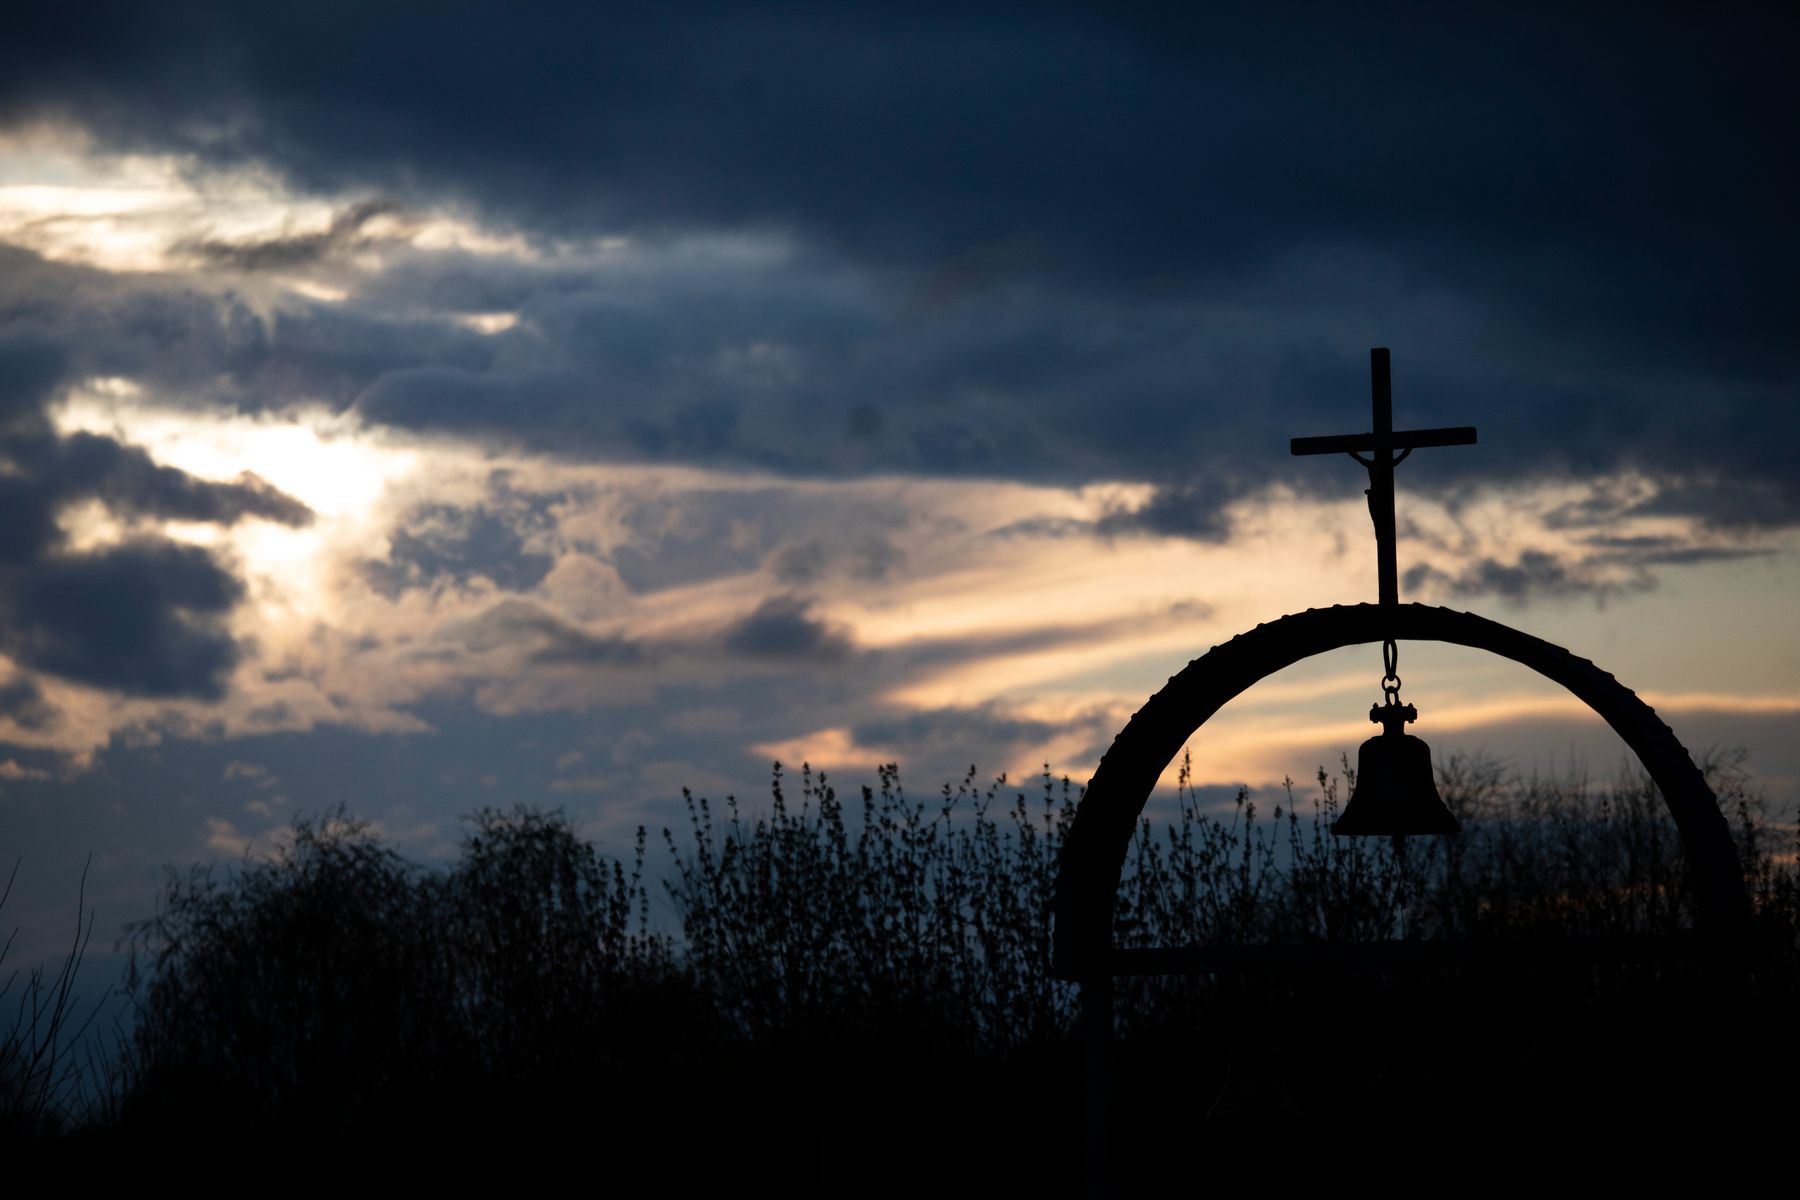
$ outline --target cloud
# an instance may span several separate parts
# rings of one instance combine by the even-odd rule
[[[29,427],[41,419],[42,410],[63,380],[67,361],[57,347],[44,339],[12,336],[0,340],[0,428],[11,429],[22,424]]]
[[[786,584],[805,584],[814,582],[824,575],[830,556],[828,551],[821,541],[815,538],[804,540],[783,548],[774,557],[771,564],[777,579]]]
[[[7,418],[0,432],[0,508],[8,517],[0,534],[0,648],[23,667],[76,682],[135,696],[218,699],[240,654],[226,621],[243,594],[243,585],[209,550],[140,529],[118,543],[77,549],[70,545],[58,517],[73,504],[95,500],[115,519],[132,525],[163,519],[228,525],[251,517],[299,526],[313,519],[308,507],[249,474],[230,484],[205,481],[153,462],[143,450],[100,435],[53,433],[44,410],[65,383],[69,361],[52,346],[17,337],[0,343],[0,410]],[[42,722],[51,718],[22,693],[17,713]]]
[[[1663,222],[1772,167],[1744,159],[1783,127],[1785,18],[1724,15],[1702,26],[1650,13],[1626,30],[1603,15],[1501,13],[1449,23],[1256,8],[1175,15],[1145,6],[1005,17],[979,3],[904,24],[881,5],[857,15],[688,3],[519,23],[504,5],[475,3],[441,15],[427,56],[413,53],[417,29],[407,5],[374,4],[361,15],[356,48],[304,6],[201,4],[180,29],[123,5],[104,17],[113,36],[94,39],[91,22],[45,18],[7,39],[5,109],[74,112],[118,144],[159,145],[226,161],[267,163],[321,190],[350,182],[445,190],[550,226],[793,222],[871,254],[929,254],[937,272],[974,287],[995,276],[1111,262],[1138,272],[1257,254],[1294,222],[1426,232],[1448,213],[1460,228],[1540,234],[1550,251],[1616,224],[1614,243],[1592,249],[1618,256]],[[1741,213],[1767,218],[1780,211],[1773,195],[1732,195]],[[1732,244],[1741,230],[1705,228],[1707,245]],[[1569,200],[1584,185],[1597,191],[1585,205]],[[1574,57],[1566,45],[1602,47]]]
[[[1462,597],[1492,593],[1516,604],[1529,598],[1550,597],[1555,598],[1607,589],[1610,585],[1600,584],[1582,577],[1559,557],[1543,551],[1525,550],[1511,564],[1485,556],[1450,575],[1426,564],[1416,565],[1405,572],[1403,585],[1408,591],[1427,589]]]
[[[51,773],[45,769],[23,766],[11,757],[0,761],[0,780],[16,782],[28,780],[33,781],[43,781],[51,778]]]
[[[977,706],[949,707],[892,713],[859,722],[851,730],[857,744],[884,747],[902,747],[922,753],[936,753],[949,745],[964,746],[991,754],[1003,747],[1041,744],[1070,727],[1066,724],[1008,714],[991,704]]]
[[[1401,486],[1447,500],[1495,486],[1633,476],[1648,485],[1568,521],[1570,534],[1631,535],[1657,514],[1747,531],[1800,520],[1794,440],[1784,436],[1794,347],[1782,317],[1786,216],[1766,198],[1786,160],[1744,153],[1788,118],[1749,103],[1779,73],[1762,59],[1728,76],[1680,31],[1650,19],[1630,31],[1634,52],[1573,65],[1530,18],[1508,19],[1492,42],[1449,28],[1313,33],[1252,13],[1213,17],[1238,47],[1281,48],[1265,60],[1225,54],[1184,17],[1155,28],[1141,14],[985,19],[977,6],[895,32],[878,12],[834,17],[699,8],[617,19],[584,73],[545,71],[589,17],[556,32],[453,13],[436,30],[429,63],[399,52],[417,28],[380,4],[329,87],[286,57],[320,33],[290,11],[216,13],[196,39],[176,39],[125,10],[102,45],[47,15],[0,51],[21,65],[0,80],[1,113],[20,121],[53,112],[86,125],[96,151],[178,152],[182,178],[220,186],[246,165],[282,205],[247,238],[211,218],[163,228],[163,270],[109,273],[0,248],[0,312],[32,341],[0,379],[0,424],[35,468],[0,478],[0,559],[77,558],[58,527],[78,504],[97,502],[140,544],[165,520],[302,522],[307,512],[258,480],[198,481],[98,432],[44,441],[38,419],[64,382],[123,377],[153,406],[259,414],[320,405],[435,462],[449,446],[605,479],[656,464],[732,481],[678,496],[596,482],[607,508],[576,532],[504,502],[410,496],[381,557],[360,564],[366,613],[469,624],[450,647],[388,628],[405,655],[511,652],[520,666],[669,664],[709,652],[743,674],[846,659],[900,675],[934,652],[833,627],[858,581],[898,587],[941,570],[937,539],[910,523],[943,480],[998,480],[1096,491],[1066,505],[956,515],[999,534],[1114,541],[1099,552],[1131,554],[1164,541],[1231,542],[1262,496],[1352,497],[1365,481],[1354,465],[1286,457],[1289,436],[1356,430],[1367,422],[1367,346],[1392,341],[1400,424],[1479,424],[1481,446],[1415,455]],[[1464,547],[1418,583],[1454,595],[1567,596],[1646,586],[1650,569],[1759,551],[1724,539],[1681,546]],[[1662,180],[1670,144],[1661,67],[1701,70],[1683,101],[1690,171]],[[851,478],[888,489],[885,501],[821,513],[804,490]],[[640,637],[641,598],[685,606],[712,584],[703,615]],[[421,72],[503,81],[522,69],[515,91],[416,88]],[[145,628],[221,632],[230,614],[191,606]],[[274,277],[318,268],[341,299],[308,300]],[[1343,50],[1369,36],[1411,65],[1398,74]],[[605,603],[576,601],[579,569],[605,581]],[[1586,103],[1603,80],[1646,105]],[[1137,484],[1132,504],[1094,505],[1112,484]],[[304,713],[303,697],[280,695],[266,712]],[[487,583],[534,606],[496,609]],[[666,71],[637,66],[667,47]]]
[[[334,215],[327,227],[319,232],[234,241],[205,238],[181,238],[172,248],[176,254],[195,258],[207,265],[248,272],[289,271],[309,267],[377,243],[381,239],[366,233],[369,224],[379,218],[400,215],[404,210],[397,202],[387,199],[369,199],[350,205]]]
[[[444,319],[421,319],[414,308],[403,312],[340,308],[292,296],[273,306],[253,291],[216,286],[203,276],[148,272],[112,272],[56,261],[15,246],[0,244],[0,306],[13,342],[34,346],[29,364],[15,351],[7,358],[15,381],[43,378],[48,368],[52,389],[67,380],[107,377],[127,378],[163,405],[274,412],[297,405],[347,406],[382,373],[427,362],[464,370],[491,363],[494,348],[483,335]]]
[[[475,578],[485,578],[506,591],[525,592],[540,584],[554,563],[551,554],[529,550],[517,514],[485,506],[462,508],[446,505],[426,505],[408,513],[391,536],[387,558],[362,562],[361,573],[374,589],[391,600],[407,589],[428,588],[443,580],[462,585]]]
[[[1601,15],[1500,12],[1449,22],[1244,8],[1174,15],[1138,7],[1001,17],[978,4],[898,26],[891,11],[749,10],[703,3],[527,22],[480,3],[435,22],[430,56],[410,53],[417,25],[404,5],[360,11],[356,49],[300,7],[200,5],[187,33],[122,6],[103,39],[57,15],[13,31],[0,55],[0,115],[80,121],[102,146],[189,155],[196,168],[250,166],[337,207],[322,230],[250,241],[187,233],[194,271],[322,260],[370,237],[377,214],[453,211],[529,242],[517,253],[424,252],[394,239],[337,306],[293,304],[264,320],[246,302],[148,280],[81,318],[126,375],[185,376],[200,403],[358,402],[368,419],[597,459],[722,464],[808,475],[900,473],[1154,482],[1167,491],[1119,528],[1206,537],[1217,533],[1187,479],[1243,493],[1277,480],[1314,494],[1350,494],[1356,474],[1279,461],[1288,436],[1364,425],[1367,346],[1392,341],[1401,421],[1481,426],[1480,449],[1416,457],[1407,484],[1575,477],[1638,467],[1664,478],[1710,472],[1730,495],[1688,498],[1722,521],[1794,522],[1800,462],[1781,426],[1795,365],[1788,214],[1796,123],[1781,54],[1794,17],[1738,14],[1701,25],[1654,13],[1624,29]],[[442,318],[490,311],[518,315],[517,327],[491,337]],[[300,67],[313,52],[338,64],[327,76]]]
[[[1644,562],[1676,562],[1678,558],[1612,554],[1592,555],[1566,555],[1538,549],[1523,549],[1511,562],[1483,555],[1448,573],[1428,564],[1418,564],[1403,572],[1402,585],[1404,591],[1463,598],[1487,595],[1495,596],[1515,606],[1541,600],[1563,600],[1586,595],[1601,603],[1626,594],[1653,590],[1656,579],[1644,569]]]
[[[1209,542],[1223,542],[1229,537],[1231,529],[1227,507],[1236,497],[1237,489],[1215,478],[1201,478],[1177,485],[1157,488],[1148,500],[1133,508],[1115,507],[1094,523],[1094,532],[1107,537],[1129,534],[1186,537]]]
[[[1064,516],[1033,516],[1010,522],[988,531],[986,536],[1000,540],[1023,539],[1039,539],[1092,538],[1096,531],[1094,521]]]
[[[53,728],[61,718],[60,711],[44,699],[41,689],[35,681],[26,676],[15,676],[0,685],[0,717],[11,721],[21,729],[34,732]]]
[[[1107,502],[1099,518],[1091,519],[1062,516],[1037,516],[1007,523],[988,532],[988,536],[1001,539],[1028,538],[1041,539],[1147,537],[1184,538],[1206,543],[1226,543],[1234,533],[1230,508],[1252,485],[1249,481],[1214,475],[1154,487],[1146,498],[1135,503]]]
[[[1743,473],[1735,477],[1674,477],[1665,481],[1655,495],[1634,507],[1633,515],[1667,515],[1696,517],[1711,527],[1728,530],[1755,530],[1793,524],[1800,516],[1800,459],[1794,449],[1796,438],[1782,435],[1773,447],[1750,440],[1741,448]]]
[[[1,648],[23,666],[81,683],[139,696],[219,698],[240,652],[223,619],[243,596],[243,586],[201,547],[147,540],[86,553],[48,555],[0,576]]]
[[[280,787],[281,780],[265,766],[237,759],[233,759],[226,764],[221,773],[221,777],[225,782],[244,781],[250,785],[263,790],[272,790]]]
[[[449,634],[475,653],[520,647],[529,648],[526,661],[538,665],[581,666],[638,666],[650,657],[643,645],[618,636],[593,634],[555,616],[530,601],[511,599],[498,603],[477,616],[450,629]]]
[[[1722,523],[1778,525],[1800,520],[1800,462],[1767,386],[1730,372],[1698,373],[1677,388],[1653,362],[1582,351],[1579,365],[1524,312],[1495,318],[1475,293],[1406,267],[1393,253],[1306,244],[1222,274],[1188,276],[1147,292],[1082,291],[1069,282],[1008,288],[923,306],[905,282],[779,236],[638,239],[620,248],[546,258],[398,248],[378,266],[345,281],[351,296],[337,305],[291,298],[268,312],[175,275],[116,276],[14,253],[13,271],[0,272],[0,303],[21,306],[36,337],[64,358],[70,375],[126,375],[163,403],[252,410],[304,405],[352,406],[364,422],[570,460],[694,464],[809,478],[893,475],[1004,478],[1077,486],[1096,481],[1150,481],[1158,489],[1143,505],[1106,514],[1094,533],[1225,539],[1228,504],[1273,483],[1307,495],[1348,495],[1363,485],[1360,469],[1285,455],[1288,436],[1364,425],[1367,341],[1385,325],[1419,334],[1396,352],[1396,399],[1403,425],[1478,423],[1482,445],[1413,456],[1402,486],[1441,494],[1482,482],[1581,479],[1632,470],[1658,481],[1661,505]],[[652,591],[691,580],[695,571],[747,569],[749,549],[702,535],[685,569],[674,556],[626,550],[619,565],[633,587]],[[457,323],[475,305],[518,313],[516,327],[488,336]],[[768,537],[758,555],[796,539],[787,531]],[[1698,419],[1700,411],[1734,413],[1729,423]]]
[[[724,632],[722,644],[725,651],[751,658],[801,662],[832,662],[847,658],[853,647],[848,631],[811,615],[811,602],[801,597],[782,594],[765,599],[752,613],[730,625]]]
[[[42,464],[59,499],[99,498],[115,516],[230,524],[253,516],[288,526],[309,525],[315,516],[307,506],[247,471],[234,483],[205,482],[174,468],[155,464],[145,451],[93,433],[78,432],[64,436],[0,441],[0,450],[15,460]]]
[[[1599,534],[1582,539],[1582,544],[1594,547],[1603,553],[1599,556],[1603,561],[1625,562],[1638,565],[1695,565],[1704,563],[1737,561],[1772,557],[1775,552],[1766,547],[1696,543],[1693,539],[1666,535],[1613,535]]]
[[[812,584],[838,572],[856,580],[866,582],[882,582],[907,562],[906,553],[888,538],[878,534],[868,534],[858,537],[827,540],[819,537],[810,537],[782,548],[770,560],[771,569],[778,580],[789,585]]]

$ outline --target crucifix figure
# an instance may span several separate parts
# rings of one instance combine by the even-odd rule
[[[1393,476],[1395,467],[1416,448],[1475,444],[1476,429],[1468,426],[1394,432],[1393,428],[1389,349],[1371,349],[1373,429],[1368,433],[1291,439],[1291,453],[1296,456],[1345,452],[1367,468],[1371,484],[1365,492],[1376,535],[1379,572],[1379,601],[1384,608],[1393,608],[1399,604]],[[1358,451],[1370,451],[1371,457],[1365,458]]]

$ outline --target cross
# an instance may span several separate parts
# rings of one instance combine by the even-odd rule
[[[1416,448],[1476,444],[1476,429],[1468,426],[1395,432],[1393,426],[1389,352],[1387,348],[1372,348],[1371,352],[1373,431],[1368,433],[1291,439],[1291,453],[1296,456],[1346,452],[1369,470],[1370,486],[1365,492],[1376,533],[1379,571],[1380,604],[1385,608],[1398,605],[1393,469]],[[1371,451],[1370,459],[1356,452]]]

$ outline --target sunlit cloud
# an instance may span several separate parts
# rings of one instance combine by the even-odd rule
[[[90,379],[56,408],[57,429],[115,436],[200,479],[232,480],[249,471],[310,506],[318,518],[303,528],[251,521],[228,527],[168,525],[169,536],[200,538],[239,562],[252,591],[237,623],[254,656],[238,672],[231,697],[209,719],[238,734],[332,723],[397,732],[430,728],[412,709],[433,696],[463,694],[494,716],[653,705],[672,687],[702,694],[768,675],[775,665],[721,653],[733,626],[779,595],[803,595],[805,619],[838,630],[855,657],[780,669],[847,674],[865,714],[982,710],[1010,722],[1009,771],[1049,763],[1079,776],[1092,769],[1095,753],[1164,676],[1211,645],[1289,610],[1363,600],[1375,587],[1360,502],[1305,499],[1278,487],[1241,498],[1228,511],[1235,537],[1222,541],[1106,534],[1102,518],[1146,493],[1127,481],[1061,488],[982,480],[794,480],[767,474],[627,464],[600,466],[507,454],[365,426],[355,414],[294,406],[279,413],[233,414],[158,406],[130,379]],[[1585,528],[1556,519],[1587,493],[1555,484],[1406,500],[1407,550],[1450,576],[1470,554],[1511,561],[1533,553],[1576,562],[1593,551]],[[1278,779],[1301,749],[1365,736],[1358,712],[1320,721],[1316,705],[1367,690],[1369,681],[1340,669],[1326,677],[1269,680],[1243,696],[1203,733],[1205,770],[1223,778]],[[845,765],[903,756],[910,747],[825,722],[797,703],[784,736],[747,738],[745,753]],[[1427,671],[1414,678],[1438,689],[1430,719],[1440,731],[1576,711],[1569,702],[1467,690],[1454,679]],[[90,753],[107,730],[148,720],[144,706],[88,704],[89,720],[59,735]],[[1654,514],[1612,525],[1614,540],[1695,543],[1693,523]],[[380,590],[366,572],[402,547],[448,557]],[[495,544],[458,543],[474,527],[456,513],[475,513],[539,567],[516,579]],[[101,509],[71,511],[82,544],[102,544],[126,532]],[[699,578],[638,576],[676,552],[693,555]],[[523,603],[524,623],[493,624],[502,603]],[[1613,495],[1642,493],[1643,482],[1628,477],[1605,485]],[[485,621],[496,632],[477,643],[461,632]],[[1601,570],[1644,574],[1645,566],[1606,562]],[[1427,581],[1425,600],[1458,599]],[[658,718],[682,729],[679,709]]]

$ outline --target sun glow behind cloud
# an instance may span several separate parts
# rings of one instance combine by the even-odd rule
[[[226,548],[243,569],[265,622],[281,619],[328,620],[339,611],[335,566],[346,553],[366,551],[393,520],[388,498],[420,468],[420,453],[362,429],[353,418],[321,410],[292,410],[279,415],[238,415],[147,406],[137,386],[128,380],[101,379],[71,393],[53,415],[59,433],[98,433],[145,448],[157,462],[205,480],[229,483],[249,473],[309,506],[315,517],[299,528],[251,519],[227,528],[170,522],[168,535]],[[78,544],[94,545],[117,539],[124,531],[95,517],[84,523]]]

